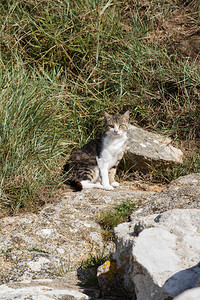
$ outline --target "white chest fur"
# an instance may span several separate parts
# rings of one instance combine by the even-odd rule
[[[127,138],[126,133],[123,134],[119,136],[106,136],[103,141],[103,147],[100,158],[99,157],[97,161],[100,168],[106,165],[108,169],[112,168],[115,165],[119,158],[119,154],[123,152],[124,150],[124,146],[126,142]]]

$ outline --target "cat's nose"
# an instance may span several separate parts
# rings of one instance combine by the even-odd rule
[[[117,124],[114,124],[114,128],[112,129],[114,129],[114,133],[115,135],[119,134],[119,129]]]
[[[114,131],[115,134],[118,134],[118,130],[116,128]]]

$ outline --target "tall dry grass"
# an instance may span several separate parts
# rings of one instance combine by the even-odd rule
[[[199,138],[199,92],[200,72],[196,61],[179,55],[169,49],[169,45],[152,42],[151,35],[161,28],[174,9],[183,9],[177,1],[135,1],[71,0],[2,0],[0,4],[0,39],[0,98],[0,186],[1,206],[10,208],[13,212],[23,207],[34,209],[41,196],[41,190],[57,186],[62,180],[60,173],[64,161],[73,149],[81,146],[101,130],[103,121],[102,114],[103,109],[112,112],[131,110],[132,121],[151,130],[167,134],[176,139],[186,140]],[[198,168],[198,154],[196,160],[181,166],[181,170],[169,175],[169,179]],[[198,12],[193,17],[195,23],[199,21]]]

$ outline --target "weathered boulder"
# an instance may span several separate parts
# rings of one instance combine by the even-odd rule
[[[97,273],[98,282],[102,292],[104,296],[107,295],[111,296],[120,297],[124,296],[128,300],[128,296],[123,286],[122,282],[122,269],[118,268],[116,261],[108,260],[102,265],[98,268]]]
[[[27,292],[34,288],[30,297],[34,298],[37,292],[42,293],[44,299],[81,299],[83,293],[83,299],[95,292],[80,288],[82,279],[77,271],[77,267],[82,259],[87,258],[89,254],[95,255],[105,247],[105,253],[114,250],[114,245],[110,243],[104,243],[101,233],[101,229],[96,219],[100,211],[126,199],[136,200],[136,210],[131,217],[133,222],[120,224],[115,231],[117,242],[117,251],[115,255],[117,263],[108,263],[99,272],[101,284],[114,295],[115,291],[109,287],[107,279],[112,278],[116,283],[117,273],[120,273],[120,279],[123,278],[123,287],[128,291],[126,299],[131,295],[135,298],[135,283],[133,279],[133,257],[132,252],[136,239],[141,238],[147,228],[154,230],[159,223],[150,217],[143,222],[141,218],[155,212],[158,214],[169,209],[182,207],[186,208],[199,208],[200,183],[200,174],[193,174],[180,178],[173,182],[165,189],[161,186],[147,185],[137,181],[125,182],[113,191],[97,190],[84,190],[79,193],[74,193],[70,190],[66,191],[62,198],[53,204],[45,207],[37,214],[27,214],[0,219],[0,283],[0,299],[6,299],[8,290],[11,299],[14,294],[18,294],[18,299],[25,299],[26,295],[25,290],[28,286]],[[196,273],[192,280],[198,275],[199,266],[194,269],[195,259],[191,267]],[[94,299],[98,298],[100,294],[96,289]],[[118,281],[116,291],[120,286],[120,281]],[[188,251],[186,257],[192,257]],[[176,236],[176,232],[168,235]],[[103,275],[103,271],[106,275],[106,281]],[[73,273],[73,279],[68,278]],[[138,271],[143,270],[141,266]],[[162,191],[155,194],[155,191]]]
[[[19,299],[23,299],[23,294],[25,291],[26,287],[23,283],[29,282],[27,293],[33,288],[32,295],[40,293],[45,297],[41,299],[81,299],[79,295],[75,298],[75,291],[82,293],[83,292],[79,285],[86,279],[76,270],[80,265],[82,260],[87,259],[90,255],[95,256],[104,250],[105,255],[114,251],[114,242],[105,243],[103,239],[101,228],[97,221],[98,214],[103,210],[126,199],[134,199],[137,203],[148,196],[154,194],[153,190],[159,188],[159,186],[144,187],[134,183],[127,182],[113,191],[97,190],[84,190],[78,193],[74,193],[71,189],[63,191],[63,195],[58,195],[58,201],[45,207],[36,214],[30,213],[12,217],[5,217],[0,220],[0,285],[0,299],[6,299],[9,290],[10,300],[14,294],[19,295]],[[54,292],[59,296],[56,298],[51,298]],[[75,269],[74,279],[69,278]],[[43,282],[43,290],[40,289]],[[61,283],[58,287],[56,282]],[[40,299],[34,296],[33,299]],[[65,297],[60,296],[64,293]],[[49,279],[51,282],[47,285]]]
[[[25,300],[29,299],[44,300],[77,300],[94,299],[98,299],[100,294],[98,289],[83,287],[78,286],[80,282],[77,278],[77,271],[76,270],[72,271],[68,271],[60,277],[55,278],[51,279],[44,278],[40,279],[19,281],[19,280],[0,285],[0,300]]]
[[[140,218],[138,222],[125,223],[118,225],[115,229],[116,244],[117,248],[115,255],[119,267],[124,267],[124,285],[126,289],[135,289],[137,300],[158,300],[171,299],[186,290],[195,287],[200,279],[200,210],[196,209],[176,209],[157,215],[151,215],[146,217]],[[133,293],[133,300],[135,295]]]
[[[172,146],[171,142],[172,142],[170,138],[165,137],[159,134],[149,132],[141,128],[135,127],[137,126],[130,125],[128,132],[128,143],[126,151],[125,156],[127,160],[131,161],[137,170],[140,169],[146,169],[148,164],[152,163],[157,163],[161,161],[169,163],[170,162],[178,163],[182,163],[183,155],[182,151]]]
[[[6,285],[5,284],[0,286],[0,299],[3,300],[24,300],[28,299],[47,300],[82,300],[91,299],[90,297],[81,292],[70,289],[59,289],[45,285],[40,285],[38,282],[38,285],[34,286],[13,287],[10,287]]]
[[[189,290],[188,290],[182,293],[178,296],[173,299],[175,300],[199,300],[200,298],[200,288],[194,288]]]
[[[183,176],[171,182],[166,188],[164,188],[161,192],[153,194],[146,198],[146,200],[141,204],[139,209],[132,214],[131,218],[134,222],[139,216],[146,216],[150,214],[159,213],[164,212],[168,210],[180,208],[196,208],[200,209],[200,173],[196,173]]]

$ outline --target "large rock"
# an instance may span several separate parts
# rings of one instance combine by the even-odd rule
[[[69,271],[64,274],[60,277],[52,279],[44,279],[29,280],[10,282],[0,285],[0,300],[25,300],[29,299],[36,300],[78,300],[95,299],[99,299],[100,293],[98,289],[83,287],[79,286],[80,281],[77,280],[77,271]]]
[[[121,269],[117,267],[117,265],[116,261],[110,261],[108,260],[102,265],[98,268],[97,273],[98,282],[101,289],[102,294],[105,296],[107,295],[117,297],[123,297],[127,299],[128,300],[128,295],[125,290],[122,283],[123,282]]]
[[[184,176],[180,177],[172,182],[165,188],[159,193],[154,193],[154,195],[147,197],[145,201],[141,204],[139,209],[132,214],[131,218],[134,222],[139,216],[146,216],[150,214],[160,213],[169,210],[173,209],[188,208],[196,208],[200,209],[200,173],[191,174]]]
[[[162,214],[149,216],[141,218],[137,223],[133,222],[120,224],[115,229],[115,233],[117,250],[115,256],[118,263],[118,267],[124,267],[124,285],[126,289],[135,290],[135,295],[133,292],[133,300],[136,293],[137,300],[158,300],[171,299],[186,290],[195,287],[200,279],[200,210],[194,209],[186,209],[184,210],[178,209],[166,212]]]
[[[84,190],[78,193],[65,189],[65,193],[62,197],[58,195],[58,201],[45,207],[36,214],[30,213],[12,217],[6,217],[0,220],[0,285],[0,299],[8,299],[8,292],[10,299],[14,299],[14,294],[18,294],[18,299],[23,299],[28,293],[35,299],[40,299],[35,296],[40,293],[45,297],[41,299],[82,299],[82,290],[79,285],[85,282],[85,274],[81,274],[81,271],[77,272],[77,268],[81,265],[81,261],[101,254],[104,249],[104,256],[114,250],[114,242],[105,243],[103,239],[101,228],[97,221],[100,211],[104,210],[115,204],[120,203],[125,199],[133,199],[137,202],[142,199],[153,193],[154,186],[149,187],[149,191],[145,191],[136,184],[132,183],[124,184],[113,191],[97,190]],[[73,279],[69,278],[75,269],[75,273]],[[23,285],[24,282],[29,282],[28,286]],[[47,280],[52,280],[47,286]],[[56,282],[61,283],[58,287]],[[40,288],[43,282],[44,287]],[[27,286],[27,293],[25,291]]]
[[[183,155],[182,151],[172,146],[170,137],[169,139],[159,134],[152,133],[132,125],[130,125],[128,133],[128,143],[126,151],[125,156],[128,160],[132,162],[136,169],[146,169],[148,164],[153,162],[155,166],[155,164],[161,161],[169,163],[170,162],[178,163],[182,163]]]
[[[24,300],[28,299],[47,300],[84,300],[91,299],[90,297],[78,291],[77,291],[70,289],[58,289],[48,285],[40,285],[40,283],[39,282],[36,286],[32,285],[33,286],[28,286],[24,285],[23,287],[10,287],[6,285],[1,285],[0,288],[0,299],[3,300]]]
[[[200,298],[200,287],[198,288],[196,288],[188,290],[182,293],[178,296],[173,299],[176,300],[199,300]]]

